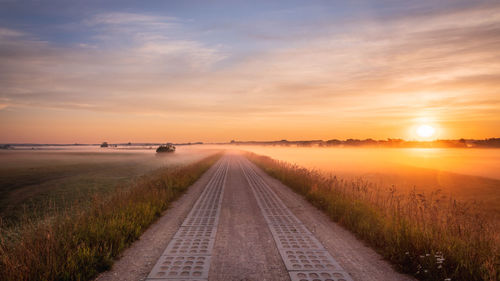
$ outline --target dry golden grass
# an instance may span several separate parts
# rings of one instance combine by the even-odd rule
[[[334,221],[338,222],[368,243],[386,258],[395,264],[401,271],[409,273],[421,280],[500,280],[500,259],[498,223],[493,217],[486,216],[479,205],[463,203],[444,196],[437,192],[425,194],[415,192],[399,193],[395,189],[383,190],[363,180],[345,180],[329,175],[248,152],[247,157],[273,177],[278,179],[298,193],[304,196],[314,205],[329,215]]]
[[[116,256],[138,238],[145,229],[158,218],[165,209],[206,171],[221,155],[217,154],[191,164],[178,167],[167,167],[147,176],[139,178],[128,188],[120,189],[112,194],[95,196],[90,205],[72,207],[61,211],[55,215],[49,216],[42,220],[25,220],[15,227],[0,229],[0,272],[1,280],[8,281],[49,280],[88,280],[101,271],[108,269]]]
[[[75,204],[85,204],[93,194],[105,194],[114,192],[118,188],[127,188],[129,182],[142,175],[150,173],[154,170],[168,166],[183,165],[197,161],[216,152],[186,148],[173,154],[159,155],[151,152],[135,151],[125,152],[117,150],[112,151],[86,150],[81,151],[61,150],[51,150],[29,151],[22,150],[0,151],[0,216],[5,224],[17,225],[19,219],[30,215],[43,217]]]

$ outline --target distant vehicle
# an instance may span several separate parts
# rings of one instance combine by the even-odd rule
[[[170,144],[165,144],[167,145],[160,145],[156,150],[157,153],[168,152],[174,152],[176,148],[174,145]]]
[[[103,142],[100,146],[102,148],[108,147],[109,146],[107,142]]]
[[[0,145],[0,149],[11,149],[12,147],[8,144],[3,144],[5,145]]]

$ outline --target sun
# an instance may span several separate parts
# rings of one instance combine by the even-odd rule
[[[417,134],[422,138],[427,138],[432,137],[435,133],[435,128],[429,125],[420,125],[417,129]]]

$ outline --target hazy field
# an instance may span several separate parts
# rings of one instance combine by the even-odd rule
[[[14,152],[8,155],[12,160],[17,156],[24,159],[2,173],[4,193],[3,201],[9,204],[4,213],[10,215],[8,223],[0,226],[0,272],[1,280],[23,281],[38,280],[91,280],[99,272],[109,269],[117,256],[140,236],[164,211],[211,167],[221,155],[208,151],[189,151],[167,154],[154,158],[152,152],[140,154],[104,154],[84,152],[54,154],[53,152],[21,154]],[[25,216],[19,217],[16,208],[25,204],[36,206],[35,212],[28,210]],[[144,176],[135,176],[147,172]]]
[[[72,258],[78,261],[85,260],[85,276],[94,276],[96,272],[108,268],[115,256],[140,235],[145,228],[215,160],[205,160],[186,170],[158,169],[192,163],[223,149],[246,150],[298,165],[294,166],[257,157],[252,160],[300,194],[304,195],[310,202],[376,249],[403,271],[416,275],[423,280],[440,280],[453,275],[455,280],[477,280],[461,278],[457,276],[497,276],[496,264],[498,249],[498,226],[500,210],[500,176],[496,171],[500,164],[500,149],[422,149],[318,148],[256,146],[204,145],[199,146],[179,146],[176,152],[158,155],[151,149],[80,147],[47,147],[41,150],[12,150],[0,151],[0,210],[5,238],[0,245],[0,250],[5,253],[4,265],[19,263],[27,252],[39,248],[40,229],[51,234],[74,225],[79,227],[67,231],[72,235],[88,233],[91,246],[96,217],[110,223],[109,230],[101,232],[108,248],[85,256],[76,255]],[[81,271],[81,267],[57,269],[65,262],[65,255],[57,254],[58,262],[49,266],[32,259],[25,266],[31,270],[19,270],[16,275],[26,271],[26,280],[49,271],[56,277],[67,276],[60,280],[71,280]],[[183,187],[178,190],[172,184],[156,190],[156,182],[167,183],[174,174]],[[434,259],[423,260],[430,252],[441,258],[443,252],[447,258],[445,263],[435,263]],[[56,218],[46,225],[43,220],[18,221],[33,216]],[[118,209],[123,213],[118,224],[112,222]],[[425,276],[414,272],[421,267],[427,269]],[[54,246],[50,240],[50,234],[44,243]],[[129,227],[124,235],[120,231],[125,226]],[[452,199],[456,199],[467,204],[456,204]],[[143,215],[140,220],[135,217],[136,212]],[[76,217],[80,220],[77,224],[72,223]],[[72,244],[62,240],[61,245]],[[156,195],[163,194],[160,201]],[[66,211],[69,206],[76,208]]]
[[[358,168],[354,165],[349,172],[332,174],[325,172],[335,166],[331,164],[322,169],[313,170],[288,162],[248,153],[249,158],[268,173],[304,197],[311,203],[370,245],[401,270],[415,276],[421,280],[499,280],[500,276],[498,265],[500,261],[499,248],[500,244],[498,210],[499,181],[475,176],[467,176],[427,169],[409,167],[388,169],[384,161],[390,157],[389,153],[401,153],[401,151],[382,150],[377,152],[386,156],[379,158],[380,165],[370,163],[370,159],[361,155],[342,158],[344,162],[358,162]],[[267,153],[281,153],[281,157],[285,156],[298,155],[307,161],[312,161],[311,156],[315,153],[319,153],[317,162],[326,161],[327,157],[360,153],[348,150],[337,151],[306,149],[300,154],[291,149],[270,149]],[[360,176],[363,169],[381,170],[377,173],[370,173]],[[446,190],[438,193],[438,188]],[[294,158],[296,163],[301,159]],[[455,200],[459,195],[461,200]]]
[[[362,148],[316,148],[249,146],[179,146],[176,153],[165,155],[157,155],[154,150],[140,149],[103,149],[95,147],[82,147],[46,148],[42,150],[18,150],[0,151],[0,214],[5,219],[10,219],[35,207],[37,212],[45,212],[48,206],[47,201],[55,202],[51,206],[64,206],[75,202],[88,200],[89,194],[107,192],[131,179],[160,167],[190,162],[200,159],[215,149],[225,148],[245,150],[303,166],[338,175],[343,178],[361,178],[374,184],[383,189],[394,187],[401,191],[407,191],[415,187],[417,191],[433,192],[440,190],[441,194],[470,202],[475,201],[482,203],[485,210],[500,213],[500,174],[496,171],[500,165],[500,150],[492,149],[384,149]]]
[[[431,193],[440,190],[440,194],[467,202],[477,202],[486,211],[493,211],[498,216],[500,212],[500,174],[498,170],[500,166],[500,149],[417,149],[369,148],[313,148],[266,146],[230,146],[234,149],[240,149],[271,157],[280,160],[328,173],[332,173],[346,179],[361,179],[376,185],[376,188],[387,189],[394,187],[397,191],[405,192],[415,188],[417,192]]]
[[[135,150],[127,149],[103,149],[96,147],[64,147],[55,148],[45,147],[39,150],[8,150],[0,151],[0,214],[5,222],[15,221],[23,213],[42,215],[49,211],[67,206],[77,202],[84,203],[89,201],[93,195],[106,193],[126,185],[127,182],[136,177],[145,174],[161,167],[183,164],[193,162],[202,158],[214,151],[185,146],[179,148],[175,153],[158,155],[152,150],[139,149]]]

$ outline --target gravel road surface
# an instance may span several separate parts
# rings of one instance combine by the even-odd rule
[[[154,280],[158,281],[189,280],[237,281],[261,280],[347,280],[415,280],[411,277],[398,273],[374,251],[355,238],[355,236],[335,223],[293,191],[265,173],[236,152],[229,152],[208,171],[153,225],[115,262],[112,269],[99,275],[95,280],[102,281]]]

